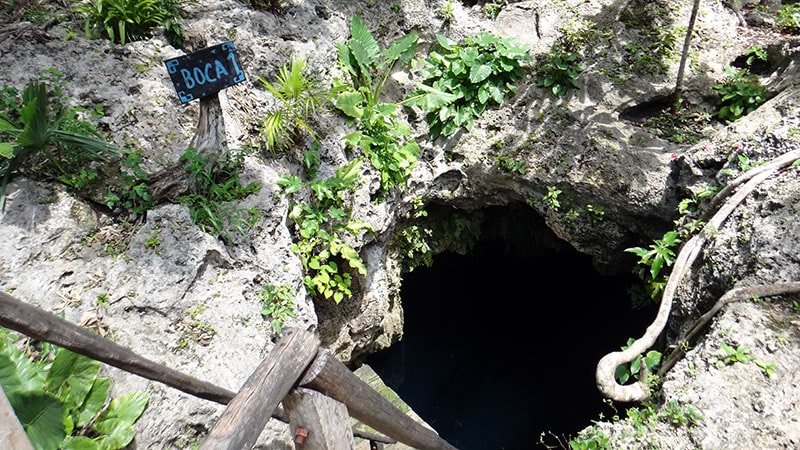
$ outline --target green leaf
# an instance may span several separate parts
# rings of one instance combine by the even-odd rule
[[[489,65],[485,64],[475,65],[470,68],[470,73],[469,78],[472,83],[479,83],[483,81],[489,77],[492,73],[492,69]]]
[[[412,31],[401,38],[394,43],[387,49],[383,52],[384,60],[383,65],[389,66],[397,62],[402,65],[406,64],[415,54],[418,38],[417,33]]]
[[[78,412],[76,426],[82,427],[89,423],[102,409],[108,396],[110,388],[110,382],[108,378],[96,378],[93,384]]]
[[[95,424],[95,429],[101,436],[98,440],[100,449],[107,450],[114,450],[121,449],[128,445],[133,439],[134,435],[133,424],[137,420],[144,410],[149,399],[148,394],[143,392],[136,392],[112,400],[108,407],[100,416]]]
[[[33,446],[38,449],[56,449],[66,436],[64,428],[64,423],[67,413],[67,409],[59,399],[42,391],[30,391],[20,392],[7,392],[8,398],[20,422],[23,426]]]
[[[354,15],[351,19],[351,39],[347,42],[355,58],[362,70],[366,71],[372,66],[377,64],[380,56],[380,51],[379,46],[368,27],[361,21],[359,17]]]
[[[100,362],[60,347],[56,352],[54,361],[46,377],[46,385],[47,391],[61,398],[70,409],[81,405],[91,388],[100,368]]]
[[[455,101],[458,97],[450,93],[423,84],[419,84],[416,95],[407,100],[406,103],[411,105],[418,106],[429,112],[437,110]]]
[[[79,436],[75,437],[71,436],[67,436],[62,443],[59,448],[59,450],[97,450],[100,448],[97,442],[92,439],[85,436]]]
[[[364,101],[364,97],[360,92],[348,91],[339,95],[336,100],[335,105],[338,108],[347,115],[354,118],[360,118],[364,116],[364,111],[362,105]]]

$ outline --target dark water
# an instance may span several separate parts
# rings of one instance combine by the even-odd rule
[[[633,311],[626,291],[636,280],[632,277],[603,277],[594,270],[589,258],[574,252],[555,252],[529,260],[506,253],[502,243],[481,243],[471,255],[440,254],[430,268],[421,267],[404,277],[401,293],[405,312],[405,334],[401,342],[365,361],[425,420],[452,444],[463,450],[521,449],[544,448],[538,441],[541,431],[568,438],[590,424],[601,412],[612,413],[595,388],[594,371],[599,357],[624,345],[628,337],[639,337],[655,314],[655,310]]]

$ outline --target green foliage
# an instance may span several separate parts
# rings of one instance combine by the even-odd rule
[[[676,256],[674,250],[681,242],[678,231],[672,230],[665,233],[661,239],[654,240],[654,243],[647,248],[637,247],[629,248],[624,251],[633,253],[640,258],[638,264],[643,267],[639,272],[639,276],[645,283],[645,287],[653,300],[657,300],[662,293],[666,283],[666,277],[661,274],[664,265],[668,267],[672,265]]]
[[[800,3],[785,3],[782,4],[778,13],[778,26],[787,32],[793,34],[800,34]]]
[[[564,97],[569,90],[580,88],[580,84],[578,81],[579,74],[584,70],[580,63],[582,57],[579,53],[566,51],[556,44],[537,70],[541,80],[536,84],[541,87],[549,88],[554,95],[560,98]]]
[[[144,162],[142,151],[137,149],[133,150],[124,148],[120,150],[122,156],[120,177],[122,184],[120,187],[112,189],[105,197],[104,202],[109,209],[114,210],[122,209],[140,215],[155,206],[155,202],[150,194],[147,182],[148,178],[148,174],[143,170],[141,166]]]
[[[555,186],[547,186],[547,192],[542,199],[547,207],[552,210],[557,211],[560,209],[561,205],[558,199],[559,195],[563,192]]]
[[[731,365],[738,362],[745,363],[751,362],[753,358],[750,354],[751,349],[749,347],[741,345],[735,348],[723,343],[719,346],[726,354],[722,362],[727,365]]]
[[[524,75],[522,62],[530,59],[529,48],[512,38],[501,38],[489,33],[483,32],[467,38],[461,46],[441,35],[437,35],[440,50],[431,52],[422,62],[416,71],[421,81],[416,92],[404,103],[418,106],[425,111],[430,130],[430,137],[434,140],[441,136],[450,136],[462,127],[470,131],[476,118],[480,117],[489,105],[501,105],[506,94],[516,92],[516,86],[512,83]]]
[[[655,350],[649,350],[644,356],[640,355],[628,364],[618,366],[615,371],[615,378],[619,384],[625,384],[632,379],[637,380],[640,375],[642,362],[643,360],[648,374],[655,373],[661,363],[662,353]],[[622,346],[622,350],[627,349],[635,340],[629,337],[626,346]]]
[[[397,105],[393,103],[380,103],[380,96],[389,75],[394,67],[407,64],[416,51],[418,36],[413,32],[403,36],[382,52],[370,31],[356,15],[351,18],[351,38],[345,43],[337,43],[340,67],[350,76],[350,84],[334,79],[332,92],[336,106],[358,127],[356,131],[344,137],[349,148],[359,148],[381,176],[377,198],[384,198],[395,187],[403,188],[416,163],[421,148],[411,136],[411,128],[400,122],[397,116]]]
[[[290,249],[299,255],[305,272],[303,280],[311,295],[334,300],[337,304],[352,295],[350,288],[352,281],[352,275],[344,265],[366,277],[366,268],[359,254],[346,240],[348,236],[358,238],[362,230],[368,229],[367,225],[352,220],[350,208],[346,204],[347,195],[354,191],[360,180],[361,160],[355,159],[338,169],[334,175],[324,180],[313,180],[307,183],[294,176],[285,176],[277,182],[287,196],[292,196],[304,190],[310,197],[309,203],[295,203],[290,210],[289,219],[295,224],[296,240]]]
[[[3,109],[0,113],[0,174],[2,180],[0,187],[0,211],[4,208],[6,187],[13,174],[26,168],[39,176],[55,178],[73,187],[82,187],[95,176],[86,168],[90,162],[106,160],[117,152],[117,148],[104,140],[93,125],[77,118],[79,110],[66,106],[60,95],[60,73],[53,71],[55,83],[31,80],[27,85],[20,98],[15,89],[6,87],[2,91]]]
[[[499,14],[504,4],[500,2],[491,1],[486,3],[485,3],[481,9],[482,13],[489,19],[495,19]]]
[[[42,449],[62,449],[113,450],[125,448],[134,438],[133,425],[144,410],[148,401],[147,393],[133,393],[108,401],[110,382],[108,378],[99,377],[100,363],[62,348],[45,345],[41,354],[37,357],[24,353],[14,343],[16,337],[5,329],[0,329],[0,383],[34,447]]]
[[[653,129],[658,136],[677,144],[693,144],[698,142],[703,135],[707,126],[711,121],[711,115],[704,110],[700,111],[693,110],[688,107],[681,101],[671,107],[664,108],[658,115],[648,118],[644,124],[648,128]]]
[[[384,103],[371,108],[365,108],[363,114],[359,119],[359,130],[345,136],[345,141],[350,148],[360,148],[373,167],[380,172],[380,185],[376,195],[378,199],[383,199],[395,188],[403,190],[410,175],[415,167],[420,150],[418,143],[411,136],[411,128],[399,121],[396,114],[397,104]]]
[[[399,228],[393,237],[392,245],[397,252],[402,262],[403,272],[410,272],[420,265],[430,266],[432,263],[433,252],[430,245],[433,237],[433,232],[431,228],[425,224],[420,222],[429,214],[423,208],[422,200],[416,197],[413,209],[405,215],[405,219],[414,221]]]
[[[418,40],[418,35],[414,32],[404,35],[383,51],[369,29],[357,16],[352,16],[350,25],[351,37],[344,43],[337,43],[338,59],[340,66],[350,77],[349,86],[340,80],[334,83],[338,90],[334,93],[336,106],[349,116],[357,118],[361,116],[359,110],[365,106],[372,107],[379,104],[383,87],[394,67],[406,65],[415,54]]]
[[[717,115],[719,119],[729,122],[734,121],[750,113],[763,104],[766,100],[766,86],[762,85],[758,77],[749,73],[747,68],[738,70],[726,65],[726,77],[721,84],[716,84],[713,88],[717,91],[719,96],[717,102],[720,109]]]
[[[266,285],[260,292],[260,297],[262,309],[261,314],[269,323],[275,333],[280,334],[282,330],[283,323],[290,317],[295,317],[294,293],[290,285]]]
[[[247,229],[255,225],[260,217],[259,211],[255,207],[244,209],[236,207],[237,202],[260,190],[262,184],[254,181],[242,187],[239,177],[239,170],[242,164],[243,153],[233,153],[228,161],[219,161],[213,165],[208,164],[193,148],[188,148],[181,159],[189,162],[186,171],[195,177],[196,183],[193,193],[182,196],[177,199],[180,203],[188,204],[193,221],[204,231],[227,242],[232,242],[232,231],[242,236],[247,235]]]
[[[525,170],[526,160],[518,160],[506,153],[501,152],[494,157],[494,164],[505,174],[509,176],[518,175],[525,175]]]
[[[177,47],[182,46],[184,37],[181,24],[182,18],[178,9],[183,0],[90,0],[74,9],[85,16],[85,32],[87,37],[92,38],[103,36],[109,38],[111,42],[123,45],[127,42],[140,40],[149,37],[155,27],[160,26],[164,27],[167,37],[171,44]]]
[[[449,23],[452,20],[454,12],[453,11],[453,0],[446,0],[444,4],[441,8],[437,10],[437,15],[442,18],[445,23]]]
[[[610,438],[600,430],[594,427],[589,427],[589,428],[580,433],[578,437],[570,440],[569,445],[570,450],[610,450],[609,442]]]
[[[764,375],[771,379],[774,375],[774,372],[777,367],[775,363],[757,360],[756,359],[755,364],[763,371]]]
[[[260,77],[259,79],[268,91],[272,93],[281,104],[281,108],[277,111],[268,114],[263,123],[261,134],[265,137],[268,148],[274,151],[284,150],[295,142],[301,130],[309,134],[312,138],[316,139],[315,134],[308,123],[308,118],[314,114],[327,94],[319,88],[318,84],[308,73],[308,64],[305,59],[293,57],[288,68],[285,64],[280,70],[273,84]]]
[[[662,408],[658,415],[658,419],[676,427],[685,427],[698,425],[704,417],[701,413],[691,406],[682,405],[676,400],[669,400]]]

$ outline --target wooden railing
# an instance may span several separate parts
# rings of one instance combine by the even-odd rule
[[[329,450],[350,449],[354,447],[354,434],[367,439],[389,443],[395,440],[417,449],[456,450],[435,432],[402,412],[358,377],[328,351],[321,347],[317,335],[303,330],[286,329],[274,347],[237,393],[225,389],[154,362],[65,320],[0,291],[0,325],[17,331],[35,339],[53,344],[154,381],[160,382],[194,396],[227,405],[201,445],[202,450],[239,450],[252,448],[270,417],[289,423],[297,448],[312,450]],[[20,441],[19,449],[32,448],[4,396],[0,394],[0,433]],[[352,431],[349,416],[357,419],[385,436]]]

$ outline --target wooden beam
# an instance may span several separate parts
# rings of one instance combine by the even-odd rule
[[[35,450],[29,439],[23,427],[19,421],[4,392],[0,385],[0,440],[6,448],[17,450]]]
[[[420,450],[457,450],[432,430],[413,419],[401,411],[359,378],[327,350],[321,349],[317,356],[300,381],[299,385],[319,391],[346,405],[351,416],[391,438]]]
[[[233,392],[172,369],[141,356],[124,347],[107,340],[53,314],[19,300],[4,292],[0,292],[0,326],[10,328],[41,341],[48,342],[151,380],[155,380],[192,395],[219,403],[226,404],[235,396]]]
[[[291,434],[295,437],[295,449],[312,450],[349,449],[355,448],[355,442],[350,424],[351,419],[344,404],[311,389],[298,388],[292,391],[283,401],[289,420]]]
[[[48,342],[145,378],[162,383],[188,394],[222,404],[227,404],[235,397],[236,393],[213,384],[179,372],[140,356],[126,348],[106,340],[55,315],[20,300],[4,292],[0,292],[0,326],[9,328],[41,341]],[[354,430],[356,436],[383,442],[392,443],[391,439]],[[285,423],[290,422],[283,408],[279,406],[271,416]]]
[[[277,344],[248,379],[239,392],[230,402],[200,447],[201,450],[239,450],[252,448],[272,413],[294,385],[314,358],[320,345],[319,340],[314,334],[303,330],[286,329]]]

